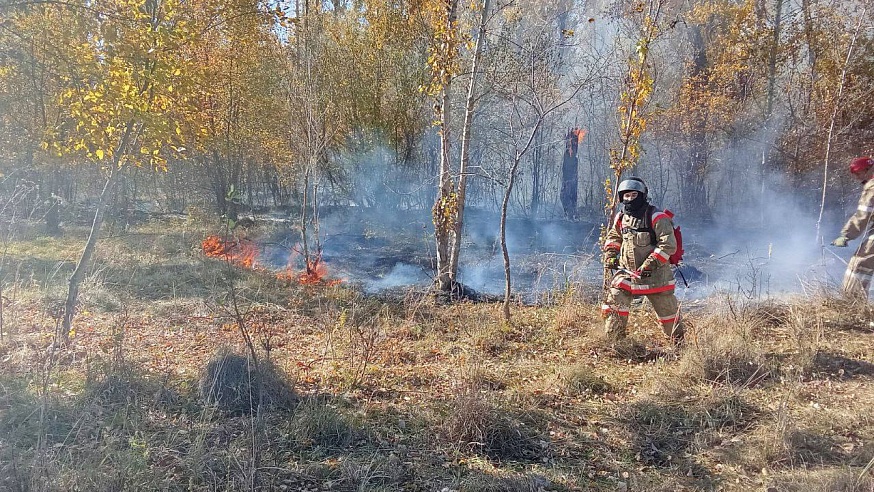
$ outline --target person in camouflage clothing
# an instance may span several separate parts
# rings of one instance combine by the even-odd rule
[[[630,306],[634,296],[646,296],[656,312],[664,333],[675,343],[681,341],[685,332],[679,310],[679,303],[675,295],[675,281],[669,259],[677,248],[671,216],[649,204],[647,186],[641,178],[631,177],[621,182],[617,190],[617,195],[621,205],[608,230],[603,247],[605,267],[616,271],[611,280],[606,302],[602,307],[602,313],[606,319],[606,331],[608,336],[616,342],[626,336]]]
[[[856,210],[841,230],[840,236],[830,243],[838,247],[846,247],[849,241],[863,236],[863,240],[849,262],[843,280],[842,289],[845,294],[852,297],[867,299],[869,289],[874,271],[874,234],[872,234],[872,215],[874,215],[874,180],[871,179],[874,174],[874,159],[867,156],[852,159],[849,168],[851,174],[863,184],[863,190]]]

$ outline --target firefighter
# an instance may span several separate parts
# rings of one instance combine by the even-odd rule
[[[620,182],[617,192],[620,208],[608,229],[603,247],[605,267],[616,271],[611,280],[606,302],[602,307],[602,313],[606,319],[606,333],[614,342],[626,337],[630,304],[635,296],[646,296],[657,313],[663,332],[676,344],[683,339],[684,329],[679,310],[679,302],[675,295],[675,281],[669,258],[678,249],[671,217],[649,204],[647,186],[641,178],[631,177]],[[645,213],[651,215],[650,228],[646,227]]]
[[[856,210],[841,230],[840,236],[830,243],[838,247],[846,247],[849,241],[863,236],[863,240],[849,262],[843,279],[842,290],[846,295],[860,299],[867,299],[869,289],[874,271],[874,234],[872,234],[872,215],[874,215],[874,180],[871,179],[874,174],[874,158],[866,156],[854,158],[849,165],[850,173],[863,184],[862,193]]]

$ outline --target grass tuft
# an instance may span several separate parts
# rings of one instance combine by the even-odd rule
[[[490,403],[480,395],[475,393],[461,394],[454,402],[442,425],[442,432],[444,439],[464,450],[482,454],[494,459],[531,460],[542,456],[546,450],[546,442],[539,438],[539,433],[529,425],[512,417],[510,413]]]
[[[603,394],[611,390],[611,385],[607,383],[603,376],[596,374],[592,368],[584,364],[578,363],[570,366],[563,371],[562,377],[565,387],[565,391],[572,396],[578,396],[588,394],[592,394],[596,395]]]
[[[645,400],[631,405],[626,411],[625,419],[632,434],[632,445],[636,455],[636,459],[644,464],[656,466],[670,466],[689,445],[696,428],[695,417],[687,412],[682,406],[674,404],[666,404]]]
[[[314,397],[303,399],[295,410],[293,418],[290,424],[290,435],[299,446],[318,446],[330,448],[344,448],[351,443],[355,434],[355,429],[350,421],[336,407],[324,398]]]
[[[545,477],[538,475],[530,475],[526,474],[522,475],[515,474],[510,476],[496,476],[488,474],[475,474],[463,480],[459,488],[459,492],[528,492],[546,490],[550,490],[550,480]]]
[[[748,338],[747,325],[726,323],[715,316],[701,320],[696,323],[696,331],[694,339],[687,342],[681,357],[681,372],[691,380],[715,382],[750,387],[755,386],[770,376],[771,370],[767,365],[763,354]]]

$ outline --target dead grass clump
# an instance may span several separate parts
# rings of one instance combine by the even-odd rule
[[[824,330],[822,309],[815,303],[794,304],[788,309],[786,326],[795,349],[790,358],[793,367],[803,374],[810,375],[817,363],[817,355],[821,349]]]
[[[810,378],[828,377],[840,379],[845,378],[849,378],[861,375],[868,376],[874,375],[874,364],[861,360],[854,359],[835,353],[819,350],[811,358],[810,365],[804,368],[805,370],[804,374]]]
[[[788,462],[793,465],[820,464],[824,462],[835,463],[842,461],[843,453],[837,452],[838,446],[833,438],[811,430],[795,429],[785,435],[784,446]]]
[[[790,306],[772,301],[756,303],[746,306],[744,313],[744,317],[751,322],[754,327],[763,327],[774,328],[786,324],[790,317]]]
[[[4,375],[0,377],[0,435],[4,435],[0,450],[0,463],[7,458],[18,460],[35,457],[30,453],[36,450],[41,442],[54,442],[55,438],[62,438],[70,433],[79,417],[78,409],[67,401],[53,394],[37,394],[26,379],[9,377]],[[13,457],[6,453],[17,452],[19,456]],[[0,477],[0,484],[4,483]]]
[[[526,492],[548,490],[552,482],[545,477],[538,475],[527,475],[495,476],[487,474],[474,474],[463,479],[459,487],[459,492]]]
[[[506,389],[507,384],[504,378],[500,375],[479,365],[474,365],[465,369],[462,376],[463,380],[462,382],[465,389],[472,391],[497,391]]]
[[[132,370],[124,369],[116,369],[102,380],[89,388],[85,395],[85,399],[91,406],[98,406],[105,410],[131,405],[138,406],[145,404],[149,405],[153,403],[160,388],[136,374]]]
[[[245,414],[252,413],[258,404],[258,394],[257,379],[255,375],[254,365],[249,358],[225,351],[221,351],[218,356],[212,359],[207,365],[199,382],[199,393],[205,404],[231,414]]]
[[[287,374],[271,361],[265,360],[261,360],[259,365],[260,371],[259,382],[260,380],[261,403],[266,407],[272,409],[292,409],[298,404],[299,398],[294,389],[294,384]]]
[[[343,448],[350,444],[355,434],[354,428],[350,421],[333,405],[327,399],[314,397],[302,400],[295,410],[293,419],[290,423],[290,434],[294,441],[303,446],[319,446],[331,448]]]
[[[340,476],[333,485],[342,490],[355,490],[382,491],[397,490],[397,485],[407,477],[409,470],[394,453],[386,456],[375,454],[361,459],[343,459],[339,465]]]
[[[566,393],[572,396],[578,396],[586,394],[592,394],[596,395],[606,393],[611,389],[611,385],[605,381],[604,377],[596,374],[592,368],[584,364],[579,363],[567,367],[562,374],[562,379],[565,385]]]
[[[694,381],[707,381],[752,387],[771,375],[763,353],[753,345],[745,335],[747,326],[733,325],[714,316],[707,320],[702,320],[696,324],[696,335],[694,340],[688,341],[681,360],[680,372]]]
[[[598,304],[584,301],[579,293],[573,292],[563,297],[562,301],[558,304],[555,310],[554,325],[557,331],[570,334],[581,332],[588,326],[592,325],[596,325],[600,323],[600,314],[597,309]]]
[[[622,359],[634,362],[647,362],[657,359],[662,353],[658,351],[653,351],[643,342],[637,339],[631,338],[625,338],[616,343],[612,346],[614,358]]]
[[[412,341],[418,341],[423,340],[426,336],[426,332],[422,325],[411,321],[402,321],[400,326],[391,332],[390,335],[401,340]]]
[[[639,461],[645,464],[656,466],[670,466],[688,447],[696,430],[696,419],[694,415],[690,415],[681,405],[663,404],[651,401],[641,401],[630,406],[624,419],[627,424],[632,435],[632,444]]]
[[[508,349],[508,334],[506,330],[499,326],[491,326],[483,329],[475,334],[472,341],[474,346],[487,356],[496,356]]]
[[[821,312],[823,323],[826,327],[842,330],[849,330],[869,333],[874,331],[874,307],[866,301],[844,296],[825,295],[819,304],[822,308]]]
[[[296,398],[286,378],[275,366],[266,361],[261,361],[259,374],[252,360],[247,357],[231,353],[226,349],[222,349],[207,365],[200,379],[198,386],[200,396],[206,405],[233,415],[241,415],[253,413],[260,405],[266,407],[281,407],[290,408]]]
[[[830,466],[843,465],[857,461],[863,455],[854,455],[841,446],[840,439],[827,428],[820,428],[822,424],[829,424],[829,422],[809,422],[802,427],[791,414],[791,394],[786,394],[773,415],[774,421],[772,426],[763,426],[757,429],[747,446],[748,451],[742,459],[748,467],[755,469],[764,469],[788,471],[798,467],[808,468],[824,468]]]
[[[539,439],[539,433],[529,425],[512,417],[506,409],[501,409],[491,404],[478,394],[470,393],[461,395],[453,402],[449,413],[443,421],[441,432],[445,440],[464,449],[483,454],[494,459],[532,460],[542,456],[546,449],[545,441]]]
[[[567,302],[559,306],[555,313],[555,329],[565,332],[570,331],[577,331],[582,326],[586,325],[586,314],[579,303],[575,302]]]
[[[854,468],[843,468],[835,470],[825,470],[819,469],[809,470],[801,469],[792,471],[772,479],[768,486],[767,490],[778,490],[782,492],[869,492],[874,490],[874,478],[870,475],[860,474],[859,470]]]
[[[744,400],[739,394],[731,394],[726,396],[714,395],[705,401],[698,414],[699,426],[703,429],[734,432],[741,430],[748,426],[760,413],[758,409]]]

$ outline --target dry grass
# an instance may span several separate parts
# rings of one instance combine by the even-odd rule
[[[600,395],[606,393],[611,390],[611,385],[607,383],[603,376],[597,375],[592,367],[579,363],[569,366],[564,370],[562,375],[565,385],[567,393],[573,396],[594,395]]]
[[[439,430],[446,443],[462,452],[480,454],[498,460],[520,460],[527,461],[536,460],[547,453],[548,444],[541,436],[541,430],[537,429],[540,424],[522,416],[517,416],[510,406],[496,402],[478,393],[464,393],[459,395],[450,402],[447,414],[442,421]]]
[[[726,323],[725,313],[715,308],[714,311],[696,319],[694,333],[688,338],[680,363],[681,371],[690,381],[704,381],[751,387],[761,383],[771,376],[772,369],[768,364],[763,350],[754,343],[756,329],[760,328],[758,317],[743,317],[731,323]]]
[[[58,347],[56,308],[82,235],[51,239],[21,232],[3,263],[4,324],[0,352],[0,490],[280,490],[457,491],[686,490],[871,491],[874,484],[869,464],[874,456],[874,314],[869,306],[823,295],[754,303],[714,296],[688,317],[692,327],[686,344],[677,350],[665,340],[648,309],[632,311],[629,340],[619,345],[605,342],[596,300],[565,286],[549,306],[513,306],[513,323],[502,322],[500,304],[466,302],[446,305],[413,291],[390,297],[367,296],[347,286],[300,286],[265,271],[244,270],[201,256],[197,246],[208,230],[179,223],[171,231],[153,223],[101,242],[99,258],[82,289],[82,302],[70,346]],[[256,352],[262,371],[254,377],[249,349]]]

